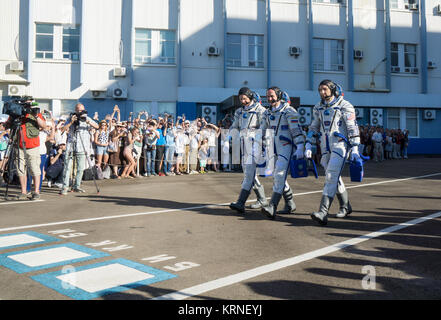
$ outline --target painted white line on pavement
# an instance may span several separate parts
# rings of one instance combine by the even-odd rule
[[[338,251],[343,249],[399,230],[427,221],[441,216],[441,211],[436,213],[393,226],[374,232],[354,238],[323,248],[290,258],[269,264],[228,276],[211,281],[161,296],[151,299],[154,300],[181,300],[208,292],[217,289],[238,283],[259,276],[304,262],[310,260]]]
[[[211,204],[189,207],[177,209],[168,209],[146,212],[108,216],[92,218],[81,219],[75,220],[68,220],[64,221],[31,225],[14,227],[4,228],[0,229],[0,232],[20,230],[27,229],[45,227],[53,226],[97,221],[140,216],[162,213],[174,212],[181,211],[187,211],[197,209],[207,208],[215,206],[225,206],[231,203],[223,203],[221,204]],[[355,186],[349,187],[347,189],[358,187],[368,187],[374,185],[390,183],[398,182],[417,179],[431,177],[441,175],[441,173],[436,173],[432,174],[413,177],[383,181],[363,184]],[[322,190],[316,190],[318,191],[313,191],[293,194],[297,196],[312,194],[317,193],[322,193]],[[246,202],[257,201],[255,200],[250,200]]]
[[[41,199],[39,200],[34,200],[18,201],[10,201],[0,202],[0,205],[4,205],[19,204],[27,204],[39,202],[43,202],[46,200]]]

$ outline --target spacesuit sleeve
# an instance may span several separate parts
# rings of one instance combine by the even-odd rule
[[[234,136],[233,135],[234,132],[238,132],[240,130],[239,127],[240,113],[240,109],[237,109],[234,114],[233,118],[233,122],[229,129],[228,133],[228,137]]]
[[[232,126],[231,124],[230,130],[233,129],[239,129],[239,127],[240,109],[237,109],[234,114],[233,121]]]
[[[302,130],[299,123],[299,115],[297,111],[293,108],[289,107],[286,112],[285,114],[287,119],[289,129],[294,144],[299,145],[297,144],[302,144],[305,142],[305,138]]]
[[[257,122],[257,128],[261,128],[262,126],[262,122],[264,114],[266,110],[264,107],[259,104],[257,108],[256,109],[256,113],[258,121]]]
[[[308,133],[307,142],[311,143],[311,144],[315,143],[315,138],[319,135],[320,131],[320,119],[319,114],[318,107],[317,105],[313,107],[312,116],[312,121],[308,129]]]
[[[265,141],[264,140],[268,138],[268,134],[270,134],[267,132],[268,126],[268,115],[266,109],[259,115],[260,121],[259,128],[256,133],[256,141],[263,141],[265,144]]]
[[[360,136],[359,129],[358,125],[356,121],[356,116],[355,109],[349,102],[345,101],[345,102],[342,106],[341,110],[343,119],[346,126],[348,135],[348,139],[352,146],[356,146],[360,144]]]

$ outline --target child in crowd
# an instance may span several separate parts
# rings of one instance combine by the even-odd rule
[[[205,169],[208,157],[208,138],[204,138],[202,141],[200,146],[198,155],[200,164],[200,173],[206,173]]]

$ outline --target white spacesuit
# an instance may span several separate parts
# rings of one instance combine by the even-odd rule
[[[348,195],[343,182],[340,176],[342,170],[349,155],[353,159],[359,157],[358,146],[360,144],[359,129],[356,120],[355,108],[348,101],[344,100],[341,92],[341,88],[330,80],[325,80],[320,83],[319,90],[322,100],[313,109],[313,120],[309,127],[305,155],[308,159],[311,157],[311,149],[310,138],[313,137],[319,138],[322,153],[321,164],[325,169],[325,182],[320,205],[319,212],[315,212],[310,216],[324,226],[327,222],[327,216],[334,197],[336,194],[339,201],[340,207],[337,217],[341,218],[351,213],[352,209],[348,199]],[[351,145],[351,150],[344,140],[336,136],[335,132],[345,136]]]
[[[276,214],[278,204],[283,194],[286,205],[283,213],[290,213],[294,211],[296,207],[293,198],[292,190],[286,180],[288,172],[289,164],[290,160],[293,155],[299,159],[303,158],[304,145],[305,139],[298,121],[299,116],[296,110],[287,102],[283,98],[283,93],[278,87],[272,87],[267,90],[267,98],[270,106],[263,115],[261,126],[263,137],[263,143],[266,148],[274,147],[274,159],[268,159],[275,161],[273,176],[273,193],[270,201],[267,206],[262,207],[262,212],[272,219],[274,219]],[[275,141],[269,146],[268,141]],[[266,153],[271,155],[271,152]]]
[[[249,195],[252,187],[255,192],[258,200],[255,204],[251,205],[251,209],[257,209],[267,204],[263,186],[258,179],[256,173],[256,148],[252,147],[256,144],[256,133],[259,129],[262,118],[262,114],[266,110],[260,103],[253,92],[249,88],[245,87],[239,90],[239,97],[243,106],[237,109],[234,115],[234,119],[229,131],[229,135],[239,137],[240,149],[242,155],[241,162],[244,176],[239,197],[237,201],[230,204],[230,208],[243,213],[245,210],[245,203]],[[225,149],[229,149],[228,138],[223,147]]]

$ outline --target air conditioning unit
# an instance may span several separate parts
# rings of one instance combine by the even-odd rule
[[[312,112],[310,107],[299,107],[297,111],[298,111],[299,115],[299,125],[302,126],[306,126],[311,124],[312,120]]]
[[[370,111],[370,125],[373,126],[383,126],[383,109],[373,108],[371,108]]]
[[[207,54],[210,56],[219,56],[220,54],[220,49],[213,45],[211,46],[209,46],[207,50]]]
[[[115,99],[127,99],[128,95],[127,89],[115,88],[117,89],[113,89],[112,93],[112,97]]]
[[[25,96],[26,94],[25,89],[27,88],[23,85],[19,85],[11,84],[12,85],[8,85],[8,96]]]
[[[356,118],[363,118],[364,116],[364,109],[362,108],[355,108]]]
[[[105,99],[107,95],[107,90],[101,89],[92,89],[90,90],[93,98],[96,99]]]
[[[10,71],[12,71],[19,72],[24,71],[24,62],[22,61],[14,61],[10,63]]]
[[[432,61],[428,61],[427,66],[428,69],[435,69],[436,67],[436,63]]]
[[[391,68],[391,72],[394,73],[399,73],[400,71],[400,67],[396,66],[392,66]]]
[[[202,117],[209,123],[211,123],[215,124],[217,120],[217,107],[212,105],[205,105],[201,107],[202,113]]]
[[[301,49],[298,47],[293,46],[289,47],[289,54],[292,56],[298,57],[301,53]]]
[[[124,67],[117,67],[113,69],[113,73],[114,77],[125,77],[126,75],[126,68]]]
[[[413,11],[417,11],[418,9],[418,4],[416,3],[409,3],[409,4],[405,6],[405,8]]]
[[[363,51],[358,49],[355,49],[354,52],[354,59],[359,59],[359,60],[363,58]]]
[[[426,120],[435,120],[436,118],[436,110],[434,109],[430,109],[432,110],[424,110],[423,115],[423,119]]]

